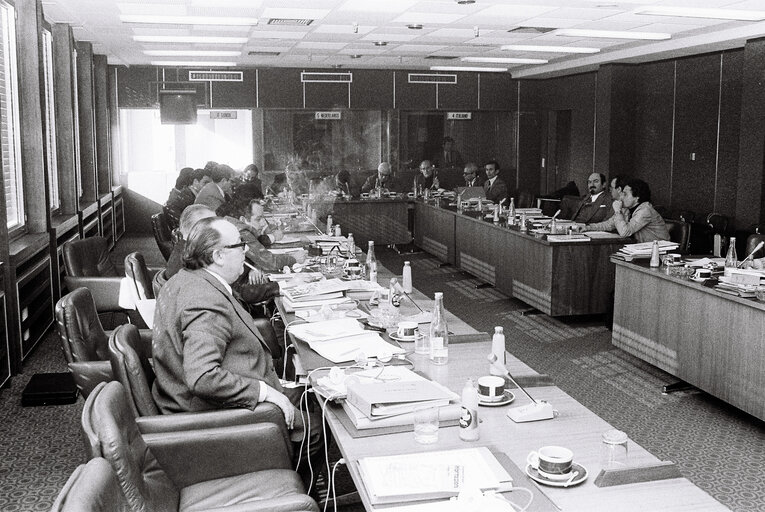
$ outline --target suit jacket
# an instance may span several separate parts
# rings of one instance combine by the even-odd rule
[[[455,150],[450,150],[448,153],[442,150],[435,154],[431,161],[437,168],[462,168],[464,164],[459,152]]]
[[[414,182],[415,185],[419,190],[420,186],[423,190],[426,189],[433,189],[434,187],[435,171],[430,177],[426,177],[420,172],[415,175]]]
[[[152,354],[156,378],[151,392],[162,413],[172,413],[234,407],[254,408],[258,404],[261,382],[265,383],[281,392],[282,388],[274,368],[273,361],[261,334],[254,326],[250,315],[216,278],[203,269],[191,271],[184,268],[163,286],[157,299],[154,321]]]
[[[197,204],[202,204],[209,207],[211,210],[216,211],[225,201],[225,197],[221,192],[219,187],[215,182],[210,182],[203,187],[198,194],[194,203]]]
[[[189,187],[185,187],[181,190],[174,188],[170,191],[168,199],[165,205],[173,211],[178,213],[178,218],[180,215],[186,207],[194,203],[195,199],[195,195]]]
[[[469,187],[481,187],[484,185],[485,181],[481,176],[476,176],[474,179],[469,182],[466,180],[464,186]]]
[[[612,203],[612,199],[610,195],[607,191],[603,191],[598,197],[594,203],[591,199],[591,195],[588,194],[582,197],[578,206],[571,220],[587,224],[600,222],[605,220],[613,214]]]
[[[599,223],[587,225],[587,231],[617,231],[623,238],[632,236],[639,242],[644,242],[658,240],[670,240],[668,228],[662,217],[652,206],[650,202],[643,202],[632,210],[624,208],[619,212],[615,212],[611,217]]]
[[[487,180],[483,185],[485,191],[486,199],[490,200],[496,204],[508,197],[508,189],[506,184],[501,178],[497,177],[492,185],[489,184],[491,183]]]
[[[263,235],[254,233],[251,227],[247,224],[237,219],[230,217],[226,217],[227,220],[236,226],[240,233],[241,240],[248,243],[247,260],[260,270],[267,273],[276,272],[280,272],[284,266],[291,266],[296,262],[295,258],[287,254],[274,254],[265,248],[262,241],[271,240],[266,236],[264,240]]]
[[[374,189],[378,186],[378,174],[373,175],[368,177],[365,181],[360,190],[367,193]],[[382,188],[391,192],[402,192],[403,190],[398,181],[394,177],[389,177],[385,184],[381,186]]]

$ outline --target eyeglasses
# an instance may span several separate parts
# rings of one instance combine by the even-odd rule
[[[239,249],[244,248],[246,247],[248,243],[244,241],[237,243],[223,246],[224,249]]]

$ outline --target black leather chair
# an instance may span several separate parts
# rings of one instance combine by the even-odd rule
[[[749,255],[757,246],[761,242],[765,242],[765,234],[756,233],[751,235],[747,238],[746,245],[746,251],[744,255],[740,255],[742,259]],[[765,246],[753,254],[750,259],[756,259],[765,257]]]
[[[139,431],[121,384],[117,382],[101,383],[88,398],[82,417],[83,430],[92,436],[91,446],[110,463],[132,510],[160,512],[215,510],[219,512],[318,511],[316,503],[306,495],[300,478],[290,467],[290,458],[277,426],[265,423],[200,430],[143,435]]]
[[[162,255],[166,261],[168,260],[172,251],[174,243],[173,242],[172,230],[169,224],[165,213],[155,213],[151,218],[152,230],[157,244]]]
[[[686,254],[689,252],[691,231],[691,223],[677,220],[671,220],[665,219],[665,223],[668,229],[670,236],[670,240],[678,244],[677,253]]]
[[[100,457],[91,459],[87,464],[79,465],[69,478],[55,500],[50,512],[131,512],[116,475],[109,462]]]
[[[161,270],[154,274],[152,281],[152,285],[153,293],[155,298],[158,296],[161,289],[167,281],[167,278],[165,270]]]
[[[63,246],[63,257],[66,274],[64,278],[67,289],[71,291],[83,286],[89,289],[99,312],[125,312],[119,304],[119,297],[120,283],[122,278],[114,265],[109,258],[108,242],[105,238],[97,236],[66,242]]]
[[[135,289],[136,296],[142,299],[154,299],[155,297],[152,283],[153,275],[158,272],[158,268],[150,270],[146,265],[145,260],[142,254],[138,252],[132,252],[126,256],[124,261],[125,267],[125,274],[132,282]]]
[[[65,358],[77,386],[83,397],[87,397],[94,387],[101,382],[113,380],[113,375],[109,361],[108,340],[109,333],[104,330],[97,313],[93,297],[88,288],[80,287],[60,298],[55,307],[55,315],[58,332]],[[151,346],[151,331],[139,331],[140,343]]]
[[[278,406],[269,402],[260,403],[254,410],[244,409],[223,409],[200,412],[180,413],[161,415],[154,400],[151,390],[155,377],[150,361],[151,347],[142,341],[134,325],[123,325],[114,330],[108,341],[109,357],[113,374],[123,386],[128,404],[135,416],[139,430],[143,433],[178,431],[269,422],[277,425],[290,454],[292,447],[282,411]]]

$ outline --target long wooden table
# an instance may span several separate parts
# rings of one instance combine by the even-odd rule
[[[680,478],[602,488],[593,485],[600,468],[601,435],[613,427],[556,387],[548,386],[529,389],[535,398],[549,401],[558,412],[558,417],[546,421],[516,424],[506,417],[507,407],[492,408],[480,407],[480,440],[472,444],[459,440],[459,427],[441,427],[438,442],[431,445],[421,445],[415,442],[412,431],[371,437],[354,438],[343,426],[336,410],[327,409],[327,420],[367,510],[383,510],[387,507],[372,505],[361,477],[357,462],[361,457],[403,454],[488,445],[506,454],[522,471],[529,452],[545,445],[563,445],[574,451],[576,462],[587,468],[588,478],[584,483],[567,489],[543,487],[543,492],[563,511],[711,511],[728,509],[686,479]],[[459,393],[467,378],[488,374],[486,355],[491,351],[489,342],[450,345],[450,364],[443,366],[432,365],[424,356],[412,355],[418,371]],[[659,459],[631,440],[629,446],[629,464],[634,465],[654,463]],[[534,371],[510,355],[507,364],[514,375],[533,375]],[[528,404],[528,399],[515,389],[516,401],[508,407]],[[538,485],[526,477],[514,483],[517,488]],[[527,499],[525,494],[518,493],[508,496],[522,505]]]
[[[551,316],[601,314],[609,311],[614,279],[614,267],[608,257],[623,246],[627,239],[598,239],[586,242],[551,242],[480,218],[475,214],[459,214],[452,208],[444,208],[417,201],[415,212],[415,239],[418,245],[444,262],[451,263],[490,284],[500,291],[519,299]]]
[[[356,243],[365,249],[368,241],[372,240],[378,245],[406,244],[412,241],[412,235],[409,223],[409,210],[412,202],[403,198],[399,199],[351,200],[337,200],[333,206],[333,223],[340,224],[343,234],[353,233]]]
[[[752,299],[737,297],[701,285],[695,282],[666,275],[663,269],[650,269],[646,263],[630,263],[614,259],[616,267],[615,302],[612,344],[765,421],[765,308],[765,304]]]

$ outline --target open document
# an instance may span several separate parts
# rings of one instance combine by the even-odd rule
[[[389,357],[393,354],[403,353],[404,349],[386,342],[377,332],[364,330],[362,325],[356,319],[345,318],[341,319],[293,325],[289,326],[288,331],[295,336],[309,344],[310,348],[321,356],[335,363],[353,361],[358,355],[362,354],[366,357]]]

